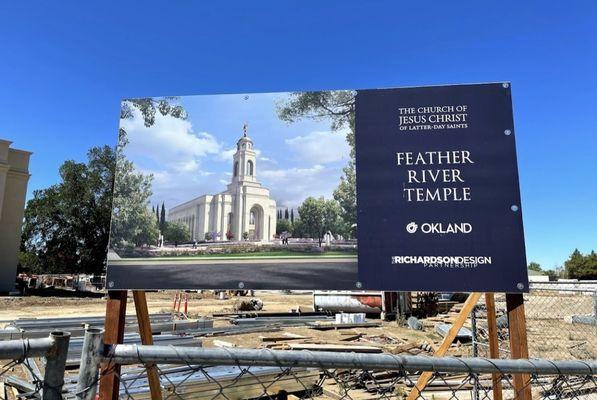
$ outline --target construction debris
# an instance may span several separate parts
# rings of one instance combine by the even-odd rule
[[[472,341],[472,331],[465,327],[461,327],[457,333],[455,339],[461,341],[461,342],[466,341]],[[448,333],[453,326],[450,324],[439,324],[435,326],[435,331],[443,337],[447,336]]]
[[[242,300],[238,301],[234,304],[234,310],[237,311],[258,311],[263,309],[263,302],[259,299],[250,299],[246,300]]]

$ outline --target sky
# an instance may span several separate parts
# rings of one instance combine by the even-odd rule
[[[120,126],[127,132],[128,143],[125,149],[125,154],[139,172],[153,175],[151,205],[165,204],[168,209],[202,195],[221,193],[231,181],[233,172],[233,156],[236,151],[236,143],[243,134],[246,125],[247,135],[253,142],[257,155],[254,174],[259,183],[270,190],[270,195],[276,202],[278,208],[296,208],[309,196],[331,198],[333,191],[338,185],[343,174],[342,169],[350,160],[350,149],[346,139],[346,130],[331,131],[330,120],[315,121],[306,119],[290,123],[280,120],[277,114],[277,107],[290,99],[290,93],[252,93],[238,94],[194,96],[183,96],[176,103],[183,106],[188,115],[186,121],[156,112],[156,122],[150,127],[146,127],[140,111],[133,107],[133,118],[121,120]]]
[[[84,2],[67,0],[56,3],[34,0],[26,2],[3,2],[0,6],[0,137],[14,141],[14,147],[33,151],[28,195],[59,181],[58,168],[65,159],[84,160],[87,149],[93,146],[116,143],[120,100],[133,97],[391,87],[459,83],[511,81],[512,85],[527,257],[549,269],[562,263],[575,247],[586,253],[597,246],[597,200],[596,166],[597,143],[595,115],[597,100],[597,3],[590,1],[573,2],[503,1],[485,5],[479,2],[313,1],[206,2],[174,1],[122,1]]]

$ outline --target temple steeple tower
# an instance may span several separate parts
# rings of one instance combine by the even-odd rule
[[[247,135],[248,127],[246,123],[243,127],[243,135],[237,142],[236,147],[236,151],[233,157],[233,182],[256,182],[256,153],[253,148],[253,142]]]

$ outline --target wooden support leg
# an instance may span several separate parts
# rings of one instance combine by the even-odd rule
[[[528,358],[528,348],[526,332],[526,323],[524,305],[524,299],[522,294],[506,294],[506,302],[507,306],[511,356],[513,359]],[[527,374],[513,374],[513,382],[515,393],[516,400],[531,400],[531,395],[530,376]]]
[[[145,291],[133,290],[133,296],[141,340],[143,345],[153,345],[153,340],[146,297]],[[155,364],[146,364],[146,368],[152,400],[161,400],[162,396],[158,371]]]
[[[109,345],[122,343],[124,335],[127,295],[127,291],[109,291],[106,309],[106,314],[104,338],[104,344]],[[120,373],[120,365],[110,362],[106,362],[101,364],[101,379],[99,389],[99,395],[101,400],[117,400],[119,397]]]
[[[454,323],[447,334],[444,338],[439,348],[435,351],[434,356],[443,356],[447,351],[468,317],[474,307],[480,298],[481,293],[471,293],[464,304]],[[423,390],[427,384],[432,375],[432,372],[423,372],[419,378],[415,386],[410,392],[407,400],[415,400]]]
[[[500,359],[499,348],[499,340],[498,335],[496,315],[494,295],[493,293],[485,293],[485,299],[487,310],[487,317],[489,341],[490,358],[495,359]],[[493,398],[495,400],[502,400],[502,390],[501,375],[497,373],[492,374]]]

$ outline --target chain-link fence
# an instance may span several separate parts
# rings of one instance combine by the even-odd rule
[[[257,350],[237,348],[208,348],[120,345],[105,349],[102,342],[101,330],[88,329],[81,353],[81,363],[64,374],[69,334],[54,333],[49,338],[12,341],[0,341],[0,399],[66,398],[95,399],[99,387],[109,381],[120,399],[150,399],[152,386],[165,399],[243,399],[260,398],[293,399],[472,399],[511,399],[522,393],[531,394],[534,399],[597,399],[596,371],[597,327],[595,320],[597,305],[597,292],[594,287],[546,283],[533,285],[530,293],[524,295],[530,360],[510,360],[508,329],[505,295],[494,295],[497,318],[499,359],[489,360],[487,313],[484,300],[478,303],[466,324],[474,334],[472,344],[463,345],[462,357],[425,357],[406,355],[295,351]],[[100,361],[110,366],[99,372]]]
[[[570,359],[591,360],[597,359],[597,284],[542,282],[532,284],[530,292],[524,295],[529,357],[566,360]],[[487,311],[484,300],[481,300],[471,315],[471,324],[473,335],[472,356],[489,357],[489,342],[487,318]],[[500,353],[500,358],[509,358],[508,321],[506,313],[506,300],[504,294],[495,294],[495,302]]]
[[[497,360],[474,358],[403,356],[384,354],[366,354],[225,348],[198,349],[169,346],[115,345],[106,356],[108,360],[122,366],[120,372],[106,370],[99,381],[117,372],[120,382],[119,399],[150,399],[151,395],[148,371],[142,364],[155,365],[160,395],[165,399],[239,399],[266,398],[301,399],[484,399],[513,398],[527,390],[534,398],[555,399],[597,399],[597,361]],[[523,386],[517,387],[512,377],[516,374],[525,374]],[[86,392],[92,396],[95,387]],[[426,378],[425,384],[417,383]]]

